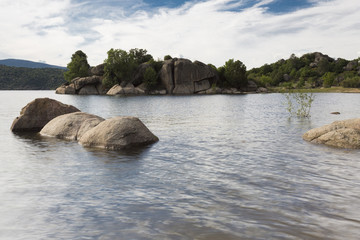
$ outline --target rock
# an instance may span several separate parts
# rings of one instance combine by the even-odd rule
[[[109,95],[114,95],[121,94],[123,90],[121,86],[118,84],[115,85],[110,89],[109,90],[106,94]]]
[[[191,94],[207,90],[211,88],[211,83],[217,76],[216,72],[209,66],[203,63],[198,61],[192,62],[187,59],[181,59],[173,58],[175,59],[166,60],[164,63],[160,72],[160,76],[161,82],[169,94]]]
[[[66,84],[62,85],[56,89],[56,93],[59,94],[76,94],[76,93],[75,89],[74,84],[64,85]]]
[[[14,132],[20,132],[33,131],[37,132],[41,130],[49,121],[58,116],[69,113],[81,111],[73,106],[64,104],[60,102],[53,99],[45,98],[38,98],[31,102],[26,105],[20,112],[20,116],[15,119],[12,124],[11,129]]]
[[[201,62],[197,61],[193,63],[187,59],[179,59],[174,62],[174,84],[175,86],[172,93],[175,94],[191,94],[195,93],[195,82],[213,79],[215,76],[214,72],[211,67]],[[201,88],[203,89],[196,89],[200,91],[206,90],[210,88],[210,82],[205,84],[208,88],[207,89]]]
[[[338,115],[341,113],[339,112],[331,112],[331,114]]]
[[[99,93],[97,87],[94,85],[86,85],[84,86],[80,89],[78,94],[81,95],[99,95]]]
[[[247,92],[256,92],[258,88],[256,83],[253,81],[248,81],[248,83],[246,89]]]
[[[94,67],[91,67],[89,73],[90,71],[90,75],[101,76],[105,75],[104,74],[104,71],[105,63],[98,65]]]
[[[160,77],[162,85],[163,85],[169,94],[170,94],[173,92],[174,86],[174,62],[178,59],[172,59],[164,61],[164,63],[160,71]]]
[[[194,92],[196,93],[201,91],[205,91],[209,89],[211,87],[210,84],[209,80],[207,79],[203,80],[197,81],[194,82]]]
[[[95,127],[86,132],[80,139],[79,143],[86,147],[90,147],[101,148],[112,150],[117,150],[143,146],[151,144],[157,142],[159,139],[153,134],[150,131],[138,118],[134,117],[113,117],[115,118],[108,119],[100,123]]]
[[[152,64],[147,63],[143,63],[139,65],[133,78],[132,83],[135,86],[137,86],[144,82],[144,74],[147,68],[152,66],[150,65]]]
[[[358,65],[358,61],[356,60],[349,62],[344,68],[345,71],[351,71],[356,69]]]
[[[82,112],[75,112],[73,113],[65,114],[57,117],[53,119],[44,126],[40,132],[41,136],[42,135],[59,138],[61,139],[76,140],[82,137],[84,133],[96,126],[101,122],[105,120],[104,119],[95,115],[90,114]]]
[[[303,139],[310,142],[314,143],[323,144],[330,146],[341,148],[357,149],[360,148],[360,118],[352,119],[340,121],[336,121],[331,124],[310,130],[303,135]]]
[[[124,87],[121,87],[121,86],[117,84],[112,87],[106,94],[109,95],[130,95],[141,94],[144,92],[140,90],[142,89],[138,89],[136,90],[133,84],[129,83]]]
[[[267,93],[268,91],[268,89],[263,87],[259,87],[256,92],[259,93]]]
[[[218,87],[213,87],[205,91],[206,94],[221,94],[222,93],[222,89]]]
[[[74,85],[75,86],[75,90],[78,91],[86,85],[96,85],[100,83],[102,83],[102,78],[98,76],[92,76],[90,77],[76,78],[71,81]]]

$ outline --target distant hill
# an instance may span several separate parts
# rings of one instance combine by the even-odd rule
[[[57,66],[39,62],[35,62],[26,60],[16,59],[3,59],[5,60],[0,60],[0,65],[2,65],[14,67],[34,68],[51,68],[66,69],[66,67]]]
[[[55,89],[62,84],[66,82],[64,76],[65,69],[55,68],[31,68],[19,67],[0,65],[0,90],[46,90]]]

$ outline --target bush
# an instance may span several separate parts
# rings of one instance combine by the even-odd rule
[[[353,77],[349,77],[345,79],[342,83],[342,86],[346,88],[360,88],[360,76],[357,76]]]
[[[288,92],[290,93],[285,93],[284,95],[286,99],[286,103],[287,111],[289,112],[290,116],[296,116],[300,118],[308,118],[310,117],[310,113],[311,107],[315,97],[312,93],[294,92]]]
[[[154,68],[152,67],[147,67],[145,71],[143,76],[144,78],[144,82],[146,85],[148,89],[153,89],[158,83],[157,78],[157,74]]]
[[[323,87],[328,88],[330,88],[332,86],[335,79],[335,74],[331,72],[328,72],[324,74],[322,78],[323,82]]]

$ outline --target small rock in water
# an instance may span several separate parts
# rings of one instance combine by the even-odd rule
[[[341,113],[339,112],[331,112],[331,114],[338,115]]]

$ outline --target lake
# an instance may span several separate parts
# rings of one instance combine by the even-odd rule
[[[358,239],[360,232],[360,151],[333,148],[312,144],[302,140],[302,134],[308,130],[334,121],[360,117],[360,94],[318,93],[315,97],[310,119],[290,118],[283,103],[285,98],[280,94],[223,95],[203,96],[148,96],[126,97],[58,95],[52,91],[0,91],[0,150],[0,240],[39,239],[222,239]],[[83,111],[107,118],[114,116],[137,116],[161,141],[141,150],[122,152],[96,150],[84,148],[75,142],[42,137],[36,134],[15,135],[10,130],[11,123],[27,103],[39,97],[50,97],[67,104],[71,104]],[[340,111],[341,115],[331,115],[335,111]]]

